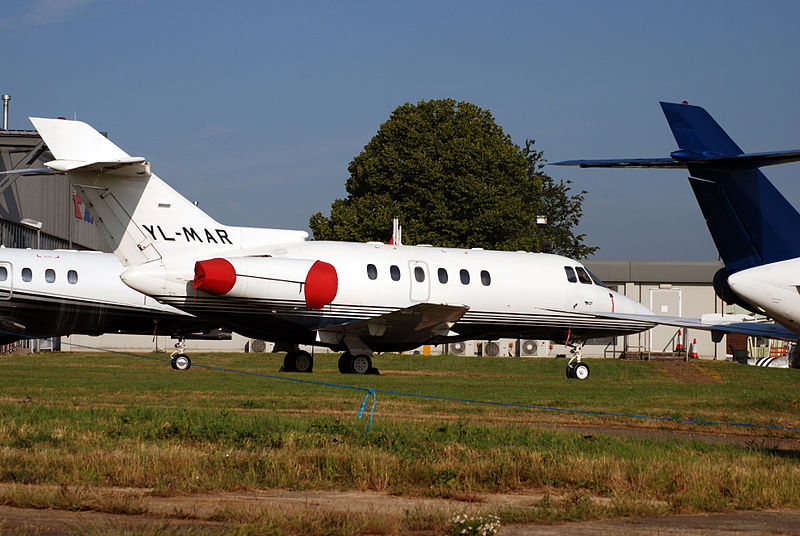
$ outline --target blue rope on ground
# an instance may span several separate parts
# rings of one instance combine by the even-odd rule
[[[362,387],[289,377],[201,364],[192,363],[192,367],[204,368],[210,370],[240,374],[321,386],[353,390],[367,392],[358,412],[359,419],[361,418],[370,394],[373,395],[373,404],[371,409],[370,420],[366,431],[367,437],[372,424],[377,393],[400,396],[457,402],[546,411],[583,414],[675,422],[679,422],[712,425],[721,425],[778,430],[799,431],[800,427],[694,419],[686,418],[656,416],[620,413],[595,410],[587,410],[491,401],[402,392]],[[76,347],[100,351],[125,356],[165,362],[170,363],[171,359],[113,350],[108,350],[101,348],[73,343],[61,343]],[[46,340],[50,339],[36,337],[0,330],[0,333],[17,336],[29,339]]]
[[[370,420],[366,432],[367,439],[372,424],[373,416],[376,403],[376,394],[375,390],[370,388],[367,393],[358,412],[358,418],[361,419],[365,407],[370,395],[374,396],[373,397],[373,402],[370,415]]]

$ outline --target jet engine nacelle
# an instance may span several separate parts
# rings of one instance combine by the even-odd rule
[[[728,282],[728,278],[730,274],[725,268],[720,268],[715,274],[713,278],[713,286],[715,293],[720,299],[727,304],[736,305],[740,306],[749,311],[759,314],[762,314],[759,310],[745,301],[733,291]]]
[[[321,260],[293,259],[266,257],[234,257],[230,258],[217,258],[195,262],[193,288],[214,295],[235,298],[262,298],[292,300],[297,300],[298,296],[303,296],[309,309],[320,309],[334,300],[338,290],[338,277],[334,266]]]

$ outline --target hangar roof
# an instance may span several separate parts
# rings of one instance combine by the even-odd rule
[[[710,284],[716,271],[723,267],[723,263],[716,261],[638,261],[588,260],[583,263],[594,273],[606,282],[620,283],[629,282],[654,283],[679,283]]]

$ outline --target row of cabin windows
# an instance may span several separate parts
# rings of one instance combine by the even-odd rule
[[[584,284],[595,284],[599,286],[606,287],[605,283],[587,269],[579,266],[575,267],[568,266],[564,266],[565,273],[568,281],[572,283],[575,283],[579,281]]]
[[[416,266],[413,271],[415,280],[421,283],[425,281],[425,271],[421,266]],[[401,277],[401,272],[399,267],[395,265],[391,265],[389,269],[390,278],[394,281],[399,281]],[[448,283],[449,277],[447,270],[444,268],[439,268],[437,273],[440,284],[444,284]],[[373,264],[367,264],[367,274],[369,279],[373,280],[377,279],[378,275],[377,267]],[[465,269],[460,269],[459,274],[460,280],[463,285],[468,285],[470,282],[470,275],[469,271]],[[491,285],[491,278],[490,273],[486,270],[481,270],[480,275],[481,283],[485,286]]]
[[[33,278],[33,274],[30,268],[25,267],[20,272],[22,280],[25,282],[31,282]],[[44,276],[47,283],[54,283],[56,280],[56,274],[55,270],[49,268],[45,270]],[[74,270],[69,270],[67,273],[67,281],[71,284],[76,284],[78,280],[78,273]],[[6,266],[0,266],[0,282],[8,280],[9,275]]]

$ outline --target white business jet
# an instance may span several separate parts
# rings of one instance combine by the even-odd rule
[[[506,337],[551,339],[570,345],[573,355],[567,366],[567,377],[587,379],[590,368],[581,361],[582,346],[587,338],[625,335],[648,329],[658,322],[645,317],[653,314],[639,303],[607,288],[578,261],[550,254],[361,243],[307,241],[307,232],[226,226],[213,219],[154,175],[143,157],[132,157],[88,125],[78,121],[30,118],[56,159],[45,164],[47,170],[67,173],[122,263],[128,267],[120,276],[127,285],[162,302],[250,337],[292,344],[283,364],[286,370],[311,371],[313,356],[296,348],[298,344],[318,344],[343,352],[339,360],[339,371],[365,374],[372,370],[371,353],[378,351],[400,351],[426,344]],[[629,313],[636,318],[605,317],[602,312]]]
[[[184,351],[183,340],[187,338],[219,339],[230,338],[230,334],[205,321],[148,297],[123,284],[119,277],[124,268],[114,254],[89,251],[20,249],[1,247],[0,252],[0,344],[7,344],[25,337],[48,338],[76,334],[99,335],[105,333],[145,334],[149,335],[168,334],[178,339],[177,350],[173,355],[172,366],[178,369],[188,368],[190,362]]]

